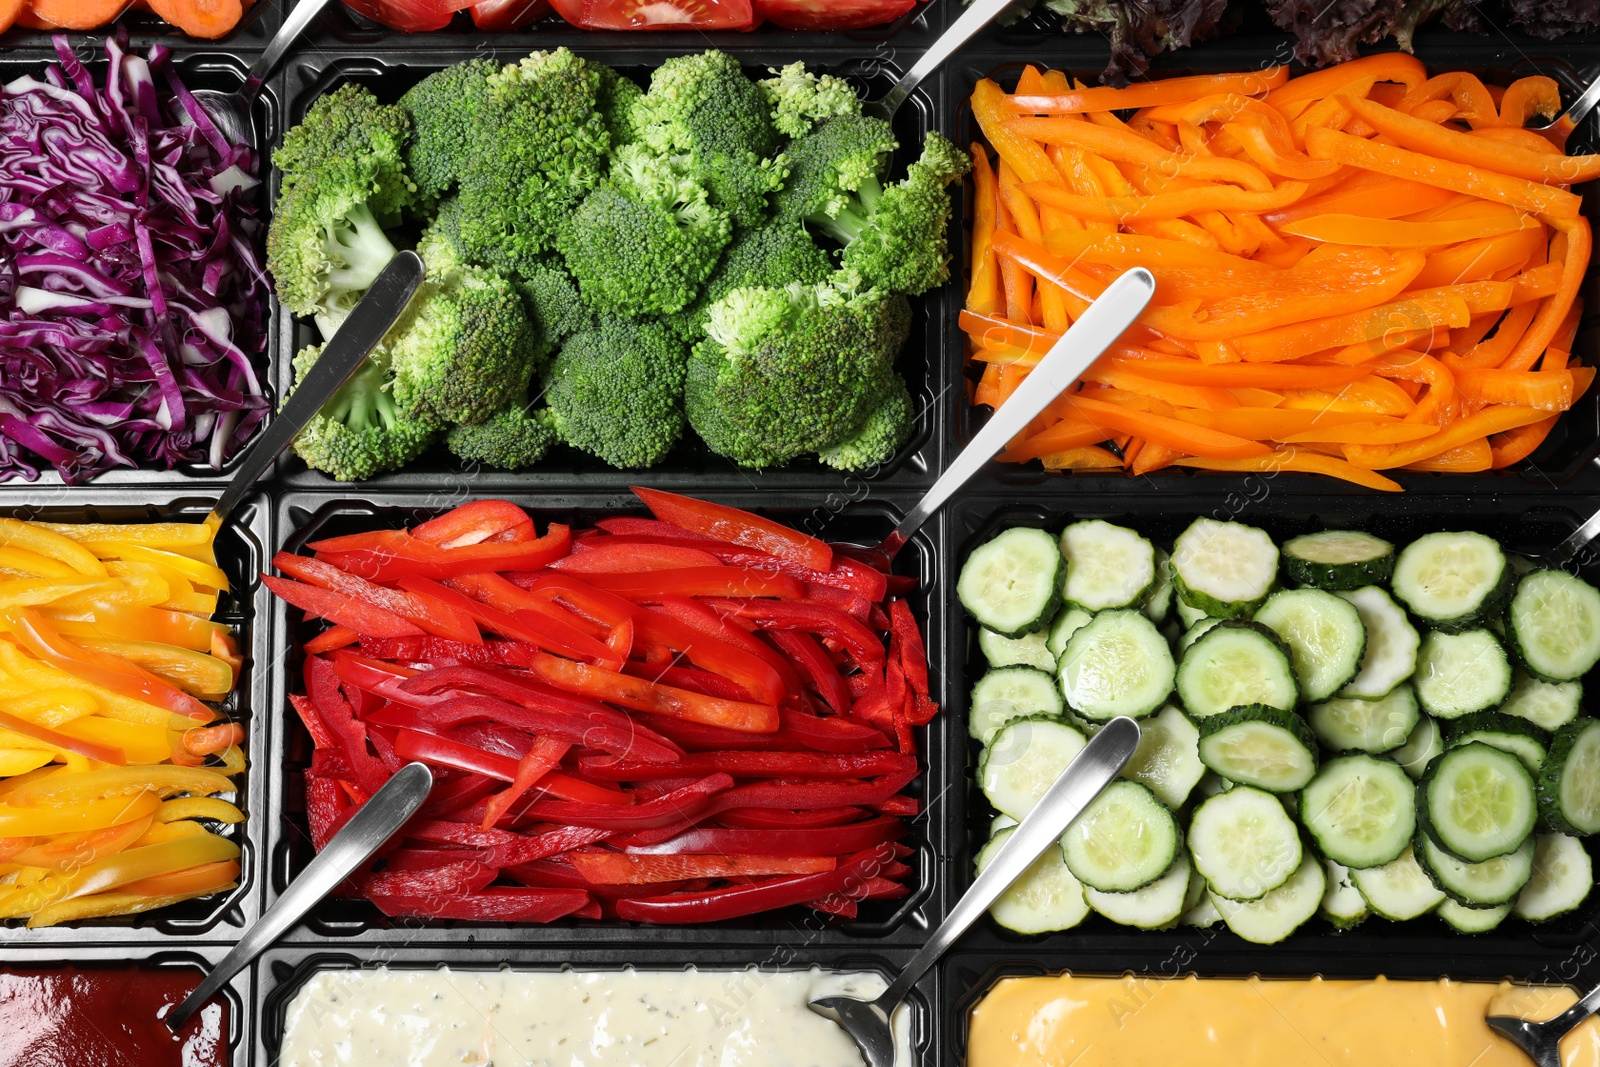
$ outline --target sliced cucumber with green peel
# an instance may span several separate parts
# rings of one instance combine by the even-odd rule
[[[1171,611],[1174,595],[1170,557],[1165,551],[1158,547],[1154,549],[1155,563],[1155,583],[1145,597],[1140,609],[1155,623],[1160,624],[1166,621]]]
[[[1321,862],[1314,856],[1306,855],[1287,881],[1256,900],[1242,902],[1214,895],[1214,902],[1229,929],[1244,940],[1259,944],[1275,944],[1284,940],[1316,914],[1326,891],[1326,876]]]
[[[1435,909],[1446,899],[1446,895],[1435,885],[1415,859],[1412,848],[1408,846],[1400,857],[1381,867],[1351,870],[1352,880],[1374,913],[1384,918],[1396,921],[1405,921],[1419,917]]]
[[[1489,629],[1475,629],[1457,633],[1430,632],[1421,641],[1413,684],[1422,709],[1437,718],[1451,719],[1497,707],[1510,692],[1511,667],[1503,645]]]
[[[1496,712],[1480,712],[1445,723],[1445,741],[1448,748],[1475,741],[1490,745],[1517,756],[1532,774],[1537,774],[1546,755],[1545,733],[1524,720]]]
[[[1324,858],[1323,862],[1326,879],[1326,887],[1323,898],[1319,906],[1319,914],[1338,929],[1345,930],[1353,929],[1369,916],[1370,910],[1365,899],[1354,885],[1351,870],[1332,860]]]
[[[1480,742],[1470,742],[1446,751],[1432,762],[1417,787],[1418,822],[1422,829],[1438,844],[1458,858],[1474,864],[1513,852],[1532,834],[1538,813],[1534,780],[1518,757]]]
[[[1204,879],[1193,874],[1192,879],[1197,879],[1201,889],[1200,899],[1186,910],[1180,918],[1181,925],[1203,929],[1213,927],[1222,921],[1222,916],[1209,892],[1205,890]]]
[[[1532,876],[1535,851],[1534,839],[1529,838],[1511,853],[1478,863],[1463,862],[1440,847],[1425,834],[1421,834],[1414,851],[1419,863],[1436,885],[1452,899],[1469,906],[1487,907],[1512,902]]]
[[[1396,561],[1391,583],[1395,595],[1411,612],[1436,629],[1456,631],[1478,627],[1501,610],[1510,591],[1511,569],[1501,546],[1491,538],[1475,532],[1441,532],[1425,535],[1403,548]]]
[[[1384,590],[1374,585],[1337,594],[1356,608],[1365,627],[1367,640],[1359,671],[1339,692],[1340,696],[1380,700],[1412,676],[1416,669],[1420,635],[1410,622],[1405,612]]]
[[[1466,934],[1486,933],[1498,927],[1513,911],[1511,903],[1485,907],[1475,907],[1462,904],[1452,899],[1446,899],[1438,905],[1435,914],[1448,925],[1458,932]]]
[[[1512,690],[1499,709],[1503,713],[1521,718],[1547,731],[1553,732],[1576,718],[1582,708],[1583,684],[1577,681],[1553,683],[1521,674],[1515,677]]]
[[[1090,913],[1083,886],[1066,866],[1060,848],[1050,847],[990,906],[989,914],[1002,927],[1027,936],[1069,929],[1081,923]],[[999,830],[985,845],[976,856],[976,872],[981,873],[1015,827]]]
[[[1561,728],[1553,737],[1538,779],[1539,804],[1541,813],[1551,828],[1564,833],[1583,835],[1600,833],[1600,720],[1578,719]]]
[[[1088,887],[1105,892],[1132,892],[1155,881],[1171,868],[1181,847],[1179,829],[1170,811],[1145,786],[1126,780],[1112,781],[1061,836],[1061,846],[1068,868]]]
[[[1437,720],[1423,715],[1403,745],[1389,754],[1413,780],[1420,779],[1433,759],[1444,752],[1442,732]]]
[[[978,773],[980,788],[996,810],[1020,822],[1088,742],[1082,732],[1058,720],[1040,717],[1016,720],[1001,727],[984,750],[979,762]]]
[[[1064,596],[1067,603],[1093,613],[1109,609],[1139,607],[1156,582],[1155,551],[1153,545],[1135,531],[1100,520],[1086,520],[1068,525],[1059,538],[1060,551],[1066,562]]]
[[[1041,629],[1017,638],[1006,637],[986,628],[979,628],[978,646],[990,668],[1022,666],[1053,673],[1056,665],[1056,657],[1048,651],[1046,630]]]
[[[1271,595],[1254,616],[1254,621],[1274,631],[1288,645],[1302,698],[1313,702],[1328,699],[1355,678],[1361,668],[1367,639],[1365,626],[1355,605],[1330,592],[1308,588],[1280,591]]]
[[[1300,818],[1324,856],[1353,869],[1379,867],[1399,857],[1410,843],[1416,826],[1415,786],[1394,761],[1358,753],[1326,762],[1300,796]]]
[[[1172,693],[1175,667],[1169,646],[1154,624],[1138,610],[1122,609],[1101,612],[1071,636],[1059,661],[1058,678],[1068,706],[1088,720],[1102,722],[1118,716],[1142,717],[1158,710]]]
[[[1068,607],[1057,615],[1049,628],[1047,640],[1047,648],[1053,659],[1053,664],[1058,663],[1059,659],[1072,635],[1092,620],[1092,615],[1080,608]]]
[[[1350,590],[1374,584],[1387,583],[1393,570],[1395,556],[1392,544],[1369,533],[1351,530],[1331,530],[1294,537],[1285,543],[1282,550],[1284,572],[1294,584],[1333,591]]]
[[[1275,633],[1257,623],[1225,620],[1210,627],[1184,649],[1174,680],[1183,710],[1197,720],[1229,711],[1238,706],[1260,704],[1292,711],[1298,701],[1299,691],[1289,649]]]
[[[1175,611],[1179,621],[1186,628],[1192,628],[1203,620],[1218,618],[1208,614],[1204,609],[1193,607],[1175,596]]]
[[[1595,882],[1592,860],[1582,841],[1566,834],[1550,833],[1536,835],[1532,877],[1515,900],[1515,912],[1519,917],[1535,922],[1543,922],[1575,910],[1588,898]]]
[[[1052,675],[1030,667],[1019,666],[991,669],[975,684],[971,693],[968,714],[969,735],[987,745],[999,729],[1013,720],[1041,715],[1060,716],[1064,709],[1064,701]]]
[[[1202,517],[1195,519],[1174,543],[1172,557],[1175,591],[1182,602],[1218,617],[1237,618],[1250,616],[1271,592],[1277,573],[1279,556],[1277,547],[1263,530],[1248,525]]]
[[[1182,633],[1177,642],[1179,655],[1197,640],[1207,632],[1224,620],[1213,618],[1208,616],[1202,618]]]
[[[1117,924],[1149,930],[1165,929],[1175,924],[1184,912],[1191,871],[1187,856],[1180,849],[1169,871],[1149,884],[1131,892],[1106,892],[1086,887],[1085,895],[1090,907],[1097,913]]]
[[[1317,743],[1312,731],[1296,713],[1263,705],[1246,705],[1199,720],[1198,754],[1205,766],[1230,780],[1276,793],[1295,792],[1310,782],[1317,769]]]
[[[1157,714],[1141,722],[1141,735],[1138,747],[1120,775],[1145,785],[1169,808],[1175,810],[1183,805],[1206,770],[1198,754],[1199,731],[1193,723],[1173,706],[1167,705]]]
[[[1277,796],[1253,787],[1238,785],[1203,801],[1195,810],[1190,823],[1189,848],[1196,869],[1202,874],[1211,892],[1236,901],[1258,899],[1287,881],[1300,864],[1303,852],[1298,829]]]
[[[1600,662],[1600,591],[1586,581],[1562,571],[1540,569],[1525,576],[1518,581],[1508,614],[1510,640],[1520,662],[1535,676],[1554,683],[1579,679]]]
[[[1418,724],[1421,714],[1414,691],[1409,684],[1402,684],[1380,699],[1373,700],[1339,697],[1308,707],[1306,714],[1309,725],[1323,746],[1335,753],[1356,751],[1377,754],[1393,751],[1404,744]]]
[[[1020,637],[1046,624],[1060,604],[1062,577],[1065,565],[1054,537],[1040,529],[1017,527],[1003,531],[971,552],[963,566],[957,584],[957,598],[978,623],[1005,637]]]

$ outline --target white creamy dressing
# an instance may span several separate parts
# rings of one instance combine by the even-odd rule
[[[879,974],[806,971],[488,971],[380,969],[319,971],[300,988],[288,1012],[279,1067],[748,1067],[863,1067],[863,1058],[851,1038],[833,1022],[810,1011],[806,1002],[823,995],[846,994],[871,999],[886,987]],[[904,1007],[896,1015],[900,1067],[909,1065],[909,1014]]]

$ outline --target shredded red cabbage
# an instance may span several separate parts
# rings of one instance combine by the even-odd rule
[[[267,283],[256,254],[260,228],[250,194],[258,183],[258,158],[248,146],[229,146],[171,67],[169,50],[157,45],[146,58],[125,54],[123,40],[108,39],[106,85],[99,87],[63,37],[54,39],[58,61],[39,79],[26,75],[0,87],[0,481],[37,478],[46,463],[68,483],[82,482],[112,468],[193,465],[219,468],[247,442],[269,411],[259,374],[266,347]],[[164,79],[169,92],[157,93],[156,78]]]

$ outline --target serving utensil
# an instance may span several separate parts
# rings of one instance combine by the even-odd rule
[[[202,105],[225,137],[232,144],[257,144],[252,116],[253,105],[264,83],[311,21],[327,4],[330,0],[301,0],[288,14],[282,26],[247,72],[242,86],[237,90],[227,92],[213,89],[195,89],[191,93]]]
[[[1600,986],[1596,986],[1570,1008],[1549,1021],[1537,1022],[1510,1016],[1489,1016],[1485,1019],[1488,1026],[1515,1044],[1539,1067],[1562,1067],[1559,1045],[1560,1040],[1600,1008]]]
[[[941,65],[974,35],[1015,0],[974,0],[957,20],[931,45],[923,55],[880,100],[868,102],[863,105],[864,113],[887,122],[921,82]],[[946,0],[947,3],[957,3],[961,0]]]
[[[1600,534],[1600,509],[1592,514],[1565,539],[1552,549],[1542,553],[1529,553],[1524,556],[1537,568],[1558,569],[1567,569]]]
[[[359,868],[417,811],[432,790],[433,772],[423,762],[411,762],[389,779],[344,825],[227,954],[184,1001],[163,1020],[177,1033],[190,1017],[246,965],[279,938],[323,898]]]
[[[1545,120],[1542,116],[1536,116],[1524,128],[1536,131],[1548,130],[1566,121],[1576,127],[1600,101],[1600,76],[1597,76],[1579,96],[1559,115]]]
[[[1122,770],[1139,745],[1140,729],[1132,719],[1120,716],[1106,724],[1057,778],[1038,803],[1000,845],[996,853],[922,949],[878,997],[870,1001],[844,996],[828,996],[810,1002],[811,1011],[837,1022],[857,1043],[869,1067],[895,1067],[896,1051],[892,1019],[911,988],[943,954],[1034,863]]]

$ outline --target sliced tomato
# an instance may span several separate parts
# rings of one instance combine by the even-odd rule
[[[443,29],[452,21],[453,12],[443,0],[342,0],[346,7],[389,28],[403,32],[425,32]]]
[[[484,0],[469,8],[475,25],[480,30],[501,32],[513,30],[529,25],[551,12],[550,0]]]
[[[865,28],[892,22],[914,8],[918,0],[754,0],[757,15],[784,29],[797,30],[835,30]]]
[[[612,30],[743,30],[752,29],[756,21],[750,0],[552,0],[553,6],[569,23],[582,28]]]

